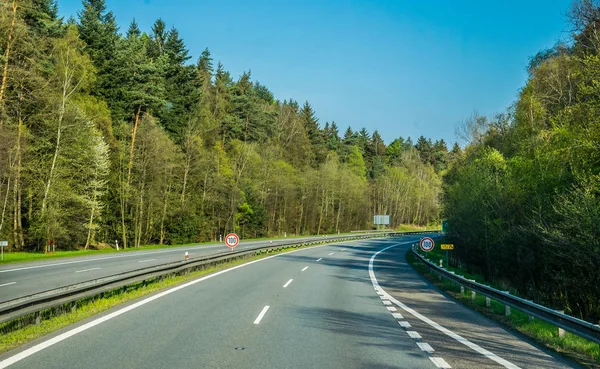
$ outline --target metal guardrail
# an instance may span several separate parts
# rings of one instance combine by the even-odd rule
[[[517,309],[572,333],[579,336],[594,342],[600,344],[600,325],[594,324],[584,320],[576,318],[525,299],[512,295],[506,291],[501,291],[466,278],[438,266],[421,255],[413,247],[412,252],[432,270],[443,277],[461,285],[470,290]]]
[[[290,242],[285,244],[269,245],[236,251],[225,252],[193,258],[186,261],[173,262],[129,271],[74,284],[6,301],[0,303],[0,324],[28,315],[76,302],[81,299],[90,298],[98,295],[134,284],[191,270],[195,270],[237,259],[249,255],[276,250],[334,242],[346,241],[380,237],[419,234],[424,232],[389,232],[384,234],[354,235],[349,236],[327,237],[315,240]]]

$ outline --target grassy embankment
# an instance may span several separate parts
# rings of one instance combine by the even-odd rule
[[[409,251],[407,255],[407,260],[418,272],[422,274],[433,284],[464,304],[494,320],[531,338],[549,348],[579,362],[584,365],[591,368],[600,368],[600,346],[591,341],[582,338],[568,332],[563,337],[559,337],[558,327],[537,319],[531,320],[527,314],[512,307],[510,316],[505,316],[505,305],[492,300],[491,307],[486,307],[486,297],[477,293],[475,300],[471,299],[471,293],[467,289],[461,294],[459,285],[445,279],[439,280],[437,274],[428,271],[428,268],[424,265]],[[449,270],[468,278],[495,288],[506,290],[505,286],[501,286],[485,280],[481,275],[467,273],[467,271],[450,266]],[[429,260],[439,266],[439,260],[443,259],[444,266],[446,263],[445,251],[440,250],[439,245],[447,241],[443,239],[437,240],[435,249],[426,255]],[[516,292],[509,288],[512,295]]]

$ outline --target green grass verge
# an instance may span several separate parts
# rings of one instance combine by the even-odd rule
[[[179,284],[238,265],[291,250],[282,248],[277,251],[267,252],[221,264],[180,276],[171,276],[160,281],[148,282],[147,284],[139,283],[124,289],[115,290],[104,294],[104,298],[99,298],[79,302],[76,310],[41,321],[39,325],[34,324],[15,330],[15,322],[9,322],[0,325],[0,354],[18,347],[33,340],[110,309],[122,304]],[[294,249],[301,249],[301,246]]]
[[[441,225],[435,225],[421,226],[409,224],[403,224],[397,227],[396,226],[396,231],[401,232],[409,232],[428,231],[432,231],[441,230]]]
[[[475,299],[471,299],[471,292],[465,288],[465,293],[461,294],[459,285],[444,278],[440,281],[438,275],[432,272],[413,255],[412,251],[408,250],[406,257],[407,261],[411,264],[414,269],[424,276],[432,283],[459,301],[490,318],[506,326],[519,332],[550,349],[578,362],[590,368],[600,369],[600,346],[593,342],[567,332],[563,338],[558,336],[558,327],[538,319],[530,320],[527,314],[512,307],[510,316],[505,316],[505,305],[493,300],[491,302],[491,307],[486,307],[486,297],[478,294]],[[471,279],[482,279],[481,275],[465,276]],[[465,272],[456,268],[450,268],[464,276]],[[439,257],[434,255],[439,262]]]

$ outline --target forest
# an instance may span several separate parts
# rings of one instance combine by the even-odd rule
[[[117,241],[126,248],[150,244],[171,244],[215,240],[223,233],[235,231],[243,238],[286,235],[337,233],[373,228],[373,214],[390,214],[393,227],[403,224],[439,224],[441,176],[463,152],[456,143],[450,151],[443,140],[397,138],[386,143],[378,132],[348,128],[342,132],[336,122],[320,122],[310,102],[299,103],[290,97],[280,100],[248,71],[237,77],[232,76],[219,61],[214,61],[207,47],[194,62],[176,27],[157,18],[150,30],[142,31],[133,19],[125,32],[120,32],[116,19],[103,0],[83,0],[78,16],[65,20],[58,17],[58,4],[52,0],[0,0],[0,239],[9,240],[10,250],[39,251],[51,240],[61,249],[106,247]]]
[[[449,235],[457,245],[455,252],[459,262],[469,269],[517,290],[522,296],[596,323],[600,320],[600,1],[582,0],[574,3],[568,15],[573,32],[569,39],[532,56],[527,69],[529,76],[515,103],[503,113],[493,117],[474,115],[466,123],[462,131],[471,140],[465,151],[445,175],[443,186],[443,216],[448,218]]]

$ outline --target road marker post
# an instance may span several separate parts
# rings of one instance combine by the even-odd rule
[[[185,261],[188,261],[189,260],[189,256],[188,252],[185,252]]]
[[[8,241],[6,240],[2,240],[4,241],[0,241],[0,252],[1,256],[0,260],[3,260],[3,253],[4,247],[8,246]]]
[[[561,328],[558,328],[558,333],[559,337],[564,338],[565,336],[565,330]],[[564,310],[558,310],[559,313],[564,314]]]

